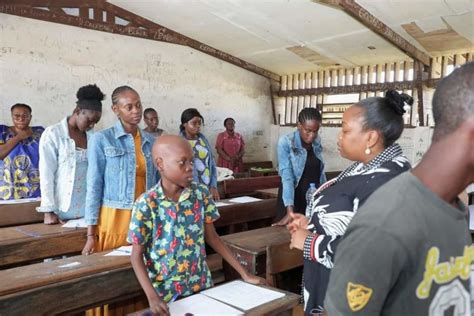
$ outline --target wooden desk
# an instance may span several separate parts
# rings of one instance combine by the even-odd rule
[[[37,212],[36,209],[40,204],[39,200],[34,202],[21,203],[11,204],[0,204],[0,227],[4,227],[20,225],[43,222],[43,214]]]
[[[270,189],[266,189],[256,190],[256,192],[260,197],[265,198],[277,198],[278,196],[278,188],[268,188]]]
[[[87,232],[87,228],[64,228],[59,225],[47,225],[41,223],[19,226],[0,228],[0,268],[10,265],[30,262],[36,260],[62,255],[79,253],[85,245]]]
[[[80,312],[92,307],[117,302],[142,295],[143,293],[132,269],[129,256],[103,256],[110,251],[106,251],[88,256],[77,256],[15,268],[0,271],[0,307],[1,315],[36,315],[71,314]],[[211,272],[213,268],[207,259]],[[68,267],[67,264],[73,264]]]
[[[259,286],[265,288],[285,294],[285,296],[266,303],[246,311],[244,315],[256,315],[254,316],[267,315],[291,316],[294,308],[298,305],[300,296],[293,293],[267,286]],[[146,312],[150,310],[148,309],[140,311],[127,315],[130,316],[140,316]]]
[[[273,168],[262,168],[264,169],[256,168],[252,168],[248,171],[250,171],[250,177],[272,176],[277,175],[278,175],[278,170],[277,170]]]
[[[246,270],[255,275],[265,277],[266,269],[266,250],[267,246],[287,244],[289,246],[292,237],[285,227],[274,226],[272,227],[268,227],[246,231],[234,234],[223,236],[222,240],[227,244],[238,260]],[[238,274],[231,266],[226,263],[223,264],[226,280],[238,278]]]
[[[61,225],[46,225],[40,223],[20,226],[0,228],[0,269],[13,265],[26,264],[42,259],[50,257],[73,254],[79,254],[85,245],[86,239],[86,228],[72,229],[74,228],[62,228]],[[276,214],[276,199],[267,199],[249,203],[233,203],[229,205],[218,207],[221,217],[214,223],[217,228],[227,227],[238,224],[249,223],[254,226],[259,227],[265,226],[272,222]],[[227,199],[221,201],[229,203]]]

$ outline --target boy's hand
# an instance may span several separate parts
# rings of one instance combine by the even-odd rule
[[[153,296],[155,297],[148,298],[148,300],[151,312],[156,316],[170,316],[169,309],[168,305],[157,295]]]
[[[243,280],[248,283],[258,285],[267,285],[267,284],[266,280],[260,277],[247,273],[243,276]]]

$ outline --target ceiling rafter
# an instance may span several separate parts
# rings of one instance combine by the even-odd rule
[[[417,48],[406,40],[401,36],[353,0],[312,0],[313,2],[322,4],[341,9],[354,18],[392,44],[408,56],[420,62],[424,65],[428,67],[430,66],[430,62],[431,56],[430,56]]]
[[[0,0],[0,13],[15,15],[30,18],[84,28],[94,30],[164,42],[187,46],[272,80],[279,81],[281,76],[250,63],[174,31],[122,8],[102,0]],[[79,8],[79,16],[69,14],[62,10],[71,8]],[[115,22],[117,17],[129,23],[126,25],[122,25]],[[90,19],[90,9],[93,9],[93,17]],[[40,9],[37,7],[46,8],[51,8],[48,10]],[[103,15],[104,10],[106,13],[105,21]]]

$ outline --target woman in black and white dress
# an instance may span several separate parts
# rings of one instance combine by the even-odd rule
[[[304,215],[292,214],[293,221],[287,226],[292,234],[291,247],[303,249],[304,263],[304,293],[305,315],[317,315],[325,310],[323,304],[337,245],[358,208],[378,188],[388,181],[410,168],[409,162],[403,155],[400,146],[395,143],[402,133],[404,124],[403,117],[405,103],[412,103],[412,98],[405,94],[399,94],[395,91],[388,91],[385,97],[376,97],[365,99],[352,106],[344,113],[342,127],[338,140],[338,146],[341,156],[355,162],[340,174],[337,178],[327,182],[314,194],[310,208],[312,213]]]

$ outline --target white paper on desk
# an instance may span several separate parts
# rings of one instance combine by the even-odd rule
[[[169,304],[169,310],[171,316],[182,316],[187,314],[191,314],[196,316],[201,315],[230,315],[228,316],[237,315],[242,315],[244,313],[234,308],[204,295],[196,294],[191,296],[184,298]]]
[[[252,202],[261,201],[261,199],[248,196],[244,196],[235,198],[229,200],[229,202],[236,203],[248,203]]]
[[[78,218],[80,219],[76,219],[68,220],[66,224],[62,225],[62,227],[69,228],[78,228],[82,227],[86,228],[88,226],[86,223],[84,218]]]
[[[7,200],[0,200],[0,205],[6,204],[4,205],[13,204],[23,204],[28,203],[37,202],[41,200],[41,198],[25,198],[25,199]]]
[[[469,228],[470,230],[474,230],[474,205],[469,205]]]
[[[466,188],[466,192],[469,193],[474,193],[474,183],[472,184],[471,184]]]
[[[129,246],[122,246],[104,255],[107,256],[130,256],[132,251],[132,247],[131,245]]]
[[[216,201],[215,203],[216,207],[227,206],[227,205],[231,205],[232,204],[220,201]]]
[[[253,285],[238,280],[231,282],[200,292],[202,294],[233,306],[243,310],[248,310],[284,296],[284,294],[276,291]]]

